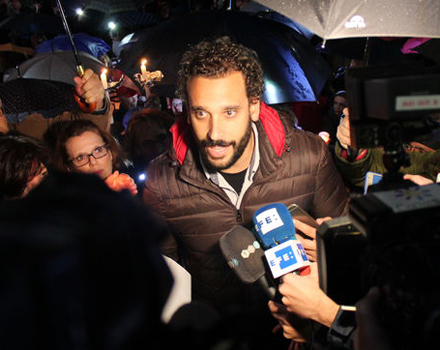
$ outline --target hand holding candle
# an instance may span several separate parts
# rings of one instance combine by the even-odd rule
[[[107,69],[105,68],[103,68],[101,72],[100,78],[104,89],[107,89],[108,88],[107,73]]]

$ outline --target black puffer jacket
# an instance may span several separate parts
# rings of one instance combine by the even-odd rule
[[[245,303],[248,294],[223,259],[219,247],[219,238],[236,225],[252,226],[252,216],[257,209],[267,204],[278,202],[288,205],[295,202],[316,218],[328,216],[335,217],[342,215],[346,209],[347,199],[343,183],[326,146],[316,135],[300,130],[293,129],[287,118],[281,117],[272,109],[262,104],[260,120],[256,123],[259,135],[260,163],[252,184],[245,194],[239,210],[237,210],[224,191],[206,178],[200,165],[197,153],[189,147],[182,152],[182,143],[174,136],[174,149],[170,152],[162,155],[150,164],[143,197],[146,204],[166,220],[175,234],[163,247],[164,253],[175,259],[181,259],[193,278],[193,292],[194,298],[208,302],[220,309],[231,303]],[[179,241],[179,251],[175,242]],[[178,251],[183,254],[178,258]]]

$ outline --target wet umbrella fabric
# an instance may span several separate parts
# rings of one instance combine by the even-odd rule
[[[73,53],[69,51],[61,52],[45,53],[41,53],[26,61],[19,65],[18,71],[16,71],[8,77],[8,81],[15,79],[19,77],[24,78],[44,79],[48,80],[64,82],[72,85],[74,84],[73,79],[77,75],[76,62]],[[104,66],[101,62],[92,56],[82,52],[79,52],[83,66],[85,69],[89,68],[99,75],[101,70]]]
[[[109,45],[103,40],[99,38],[88,35],[84,33],[79,33],[73,35],[74,42],[78,50],[89,54],[96,58],[105,54],[111,49]],[[60,51],[70,51],[71,53],[72,48],[69,40],[67,35],[61,35],[52,39],[44,41],[36,47],[36,53],[46,53]]]
[[[425,0],[421,1],[407,0],[402,0],[397,3],[393,0],[369,1],[347,0],[293,0],[289,1],[269,0],[258,0],[258,2],[296,21],[324,39],[331,39],[357,37],[393,36],[408,37],[440,37],[440,0]]]
[[[73,87],[65,83],[52,81],[32,79],[16,79],[11,81],[0,84],[0,99],[2,102],[7,121],[10,123],[19,123],[25,120],[28,116],[36,113],[41,115],[45,118],[53,118],[65,111],[74,111],[79,108],[73,97]]]
[[[131,11],[137,11],[137,1],[131,0],[90,0],[87,5],[85,9],[88,10],[93,10],[98,11],[104,13],[108,15],[120,12]]]
[[[183,53],[192,45],[197,43],[204,39],[228,35],[234,40],[255,50],[258,54],[265,73],[265,81],[266,89],[262,99],[269,104],[300,101],[315,101],[330,73],[330,69],[327,64],[305,37],[285,25],[247,13],[230,11],[212,11],[185,15],[180,16],[134,35],[131,43],[121,54],[120,69],[131,76],[139,71],[140,60],[144,57],[148,59],[147,69],[151,71],[158,70],[162,71],[165,77],[161,82],[154,87],[153,91],[162,96],[173,96],[175,92],[175,84],[178,65]]]

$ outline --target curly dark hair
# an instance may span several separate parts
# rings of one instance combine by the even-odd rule
[[[177,80],[177,95],[181,100],[186,100],[186,86],[187,82],[190,78],[195,76],[210,77],[222,77],[234,71],[242,72],[245,78],[247,96],[250,99],[256,97],[260,97],[264,89],[263,70],[257,54],[254,50],[234,42],[227,36],[214,39],[202,41],[185,52],[181,60]]]

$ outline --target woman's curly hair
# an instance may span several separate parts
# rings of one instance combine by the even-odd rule
[[[250,99],[254,97],[260,97],[264,90],[263,71],[261,64],[255,51],[240,44],[234,42],[228,37],[221,37],[216,39],[203,41],[192,47],[184,54],[181,60],[177,80],[177,95],[181,100],[186,100],[186,85],[188,80],[192,77],[198,76],[207,77],[222,77],[234,71],[242,72],[245,78],[247,96]]]

